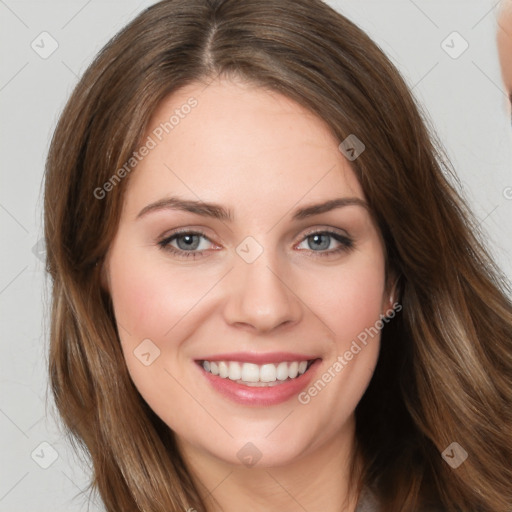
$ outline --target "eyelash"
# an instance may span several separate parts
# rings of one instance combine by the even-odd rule
[[[178,231],[158,242],[158,244],[162,250],[167,251],[181,258],[191,258],[203,257],[203,251],[184,251],[169,245],[172,241],[186,235],[198,235],[203,237],[210,241],[206,234],[200,231],[191,231],[184,229],[185,230]],[[329,256],[340,253],[344,251],[347,252],[353,248],[353,241],[350,237],[328,230],[314,231],[306,234],[301,241],[301,243],[305,240],[315,235],[329,235],[341,244],[340,248],[324,251],[308,251],[315,254],[315,257],[322,257]]]

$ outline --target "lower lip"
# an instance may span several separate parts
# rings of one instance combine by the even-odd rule
[[[238,404],[257,406],[266,406],[279,404],[284,402],[296,395],[308,385],[322,360],[316,359],[305,373],[294,379],[288,380],[274,386],[256,387],[243,385],[229,379],[216,376],[204,370],[201,366],[197,365],[204,376],[215,390]]]

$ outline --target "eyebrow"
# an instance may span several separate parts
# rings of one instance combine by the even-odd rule
[[[225,208],[219,204],[193,200],[186,200],[176,197],[167,197],[152,203],[144,207],[135,218],[138,219],[150,213],[165,210],[176,210],[194,213],[203,216],[225,221],[231,222],[235,219],[232,210]],[[369,210],[369,205],[362,199],[355,197],[344,197],[331,199],[321,203],[309,205],[298,209],[294,212],[292,220],[300,220],[327,212],[337,208],[354,205],[359,206]]]

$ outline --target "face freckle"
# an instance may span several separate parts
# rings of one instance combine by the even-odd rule
[[[361,185],[324,122],[286,97],[241,82],[218,80],[207,87],[194,83],[166,98],[152,116],[148,135],[191,97],[197,98],[197,106],[147,154],[130,177],[119,227],[108,253],[105,268],[128,370],[143,398],[176,434],[183,449],[238,465],[240,445],[250,442],[257,446],[265,464],[282,465],[329,444],[339,443],[353,432],[353,413],[372,376],[379,353],[379,333],[375,326],[392,306],[385,281],[384,246],[367,206]],[[234,397],[216,388],[199,363],[205,358],[234,353],[274,355],[279,360],[308,355],[316,363],[303,374],[304,387],[267,405]],[[231,219],[201,212],[189,210],[193,200],[219,206],[232,213]],[[296,210],[342,198],[337,208],[293,219]],[[319,380],[330,382],[303,402],[297,398]],[[168,243],[177,253],[158,244],[178,230],[182,236]],[[166,206],[138,215],[146,206],[166,200]],[[188,245],[202,256],[184,257]],[[177,201],[189,201],[185,210],[176,209]],[[275,425],[293,411],[294,420]],[[358,336],[373,327],[363,344]],[[186,236],[186,232],[201,232],[200,237]]]

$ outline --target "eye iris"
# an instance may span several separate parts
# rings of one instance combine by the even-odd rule
[[[309,244],[311,248],[328,249],[330,244],[329,235],[323,234],[316,234],[309,237],[309,240],[313,239],[316,243],[323,237],[326,243],[322,244],[321,242],[313,248],[311,244]]]
[[[182,235],[178,237],[176,239],[178,247],[183,250],[197,249],[197,248],[199,244],[199,236],[197,235],[192,234],[188,234],[186,235]],[[187,241],[185,245],[184,246],[180,246],[180,241],[186,239]]]

